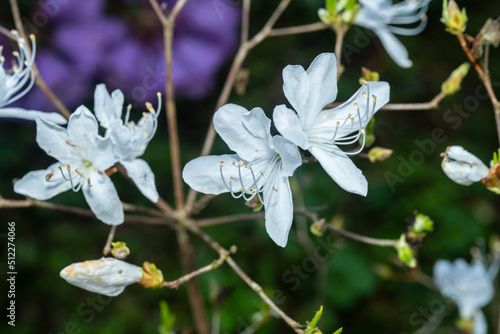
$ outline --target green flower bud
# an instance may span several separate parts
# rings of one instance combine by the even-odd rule
[[[364,67],[361,68],[362,76],[359,80],[360,85],[364,83],[364,81],[379,81],[379,73],[374,71],[372,71]]]
[[[369,159],[372,163],[379,162],[383,161],[387,159],[392,155],[393,151],[393,150],[381,147],[373,147],[368,153],[368,157]]]
[[[395,247],[397,251],[398,255],[399,258],[401,262],[411,268],[415,268],[417,264],[413,251],[409,245],[406,241],[406,237],[405,234],[402,234],[399,240],[396,242]]]
[[[155,265],[147,261],[143,263],[142,272],[142,278],[138,283],[145,288],[158,288],[162,286],[164,280],[162,272],[158,269],[157,269]]]
[[[448,79],[442,84],[441,89],[442,93],[446,95],[450,95],[454,94],[459,91],[461,87],[461,83],[464,77],[467,75],[470,68],[470,63],[466,62],[461,65],[456,69],[452,72]]]
[[[125,260],[128,255],[130,255],[130,249],[127,247],[125,242],[112,242],[111,244],[113,248],[112,248],[111,252],[114,257],[121,260]]]
[[[441,22],[445,24],[447,28],[446,30],[452,34],[456,34],[464,32],[466,28],[467,21],[467,17],[466,12],[464,7],[461,12],[460,9],[454,0],[443,0],[443,6]]]
[[[318,237],[322,237],[324,234],[326,230],[326,227],[324,226],[325,222],[324,218],[319,221],[313,222],[313,223],[310,227],[310,232],[314,235]]]
[[[420,213],[416,215],[414,224],[413,225],[413,231],[417,233],[432,232],[433,230],[433,222],[431,218],[423,214]]]

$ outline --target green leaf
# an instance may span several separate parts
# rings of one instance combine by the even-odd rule
[[[161,323],[159,326],[158,330],[159,334],[168,334],[172,332],[173,325],[175,321],[175,315],[171,313],[170,312],[167,302],[164,300],[160,300],[160,311]]]
[[[323,309],[322,305],[319,310],[316,313],[314,317],[309,324],[306,329],[304,333],[307,334],[313,334],[317,332],[317,330],[316,325],[319,320],[321,317]]]
[[[331,13],[336,13],[336,0],[325,0],[326,9]]]
[[[334,334],[341,334],[343,331],[343,327],[339,328],[338,330],[333,333]]]

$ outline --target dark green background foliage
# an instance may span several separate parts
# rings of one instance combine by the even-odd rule
[[[397,238],[407,228],[405,220],[417,209],[433,218],[436,229],[425,240],[419,251],[419,261],[424,273],[432,276],[432,266],[437,259],[470,258],[469,250],[479,238],[487,239],[499,231],[499,198],[479,184],[466,187],[455,184],[443,174],[439,154],[449,145],[461,145],[487,163],[498,146],[492,107],[488,100],[482,100],[466,119],[447,121],[443,115],[456,104],[464,104],[480,84],[475,72],[471,70],[460,92],[442,101],[438,110],[418,111],[380,111],[376,117],[376,145],[394,149],[393,157],[374,166],[366,159],[354,157],[355,164],[363,170],[370,184],[367,198],[345,192],[316,164],[304,165],[295,172],[293,186],[296,206],[325,207],[318,215],[329,220],[335,215],[343,216],[346,229],[372,237]],[[299,217],[295,220],[287,247],[283,249],[275,245],[265,232],[263,221],[247,221],[205,228],[207,232],[226,247],[237,245],[238,251],[234,258],[251,277],[276,297],[278,305],[300,323],[311,319],[321,304],[325,307],[320,325],[326,334],[343,325],[346,333],[396,333],[417,331],[433,311],[444,303],[438,293],[408,279],[407,270],[399,266],[394,250],[377,248],[334,236],[315,237],[308,232],[309,222]],[[128,287],[123,294],[111,300],[71,286],[59,278],[59,271],[72,262],[100,258],[109,227],[94,219],[40,209],[0,209],[3,234],[8,221],[16,221],[16,303],[17,319],[14,333],[89,333],[156,333],[160,320],[159,301],[165,299],[176,318],[175,331],[193,326],[185,286],[175,290],[146,290],[137,285]],[[361,65],[377,71],[391,86],[391,103],[427,102],[439,92],[441,83],[466,59],[455,37],[448,34],[440,21],[441,2],[434,0],[428,12],[429,23],[424,32],[416,37],[401,37],[414,63],[411,69],[401,69],[390,59],[377,38],[371,38],[365,47],[343,59],[346,70],[340,79],[338,101],[344,101],[358,89]],[[244,66],[251,70],[247,93],[241,97],[233,93],[229,101],[250,109],[260,105],[270,118],[273,106],[286,102],[282,90],[281,70],[288,64],[300,64],[307,67],[317,54],[333,51],[335,36],[330,30],[305,35],[271,38],[252,50]],[[221,333],[234,333],[252,321],[252,314],[263,309],[261,301],[227,265],[199,278],[207,310],[212,314],[218,290],[226,296],[221,305]],[[22,199],[12,191],[12,180],[32,170],[44,168],[52,162],[35,144],[35,127],[33,123],[2,121],[0,125],[0,192],[5,198]],[[133,251],[128,261],[139,265],[146,260],[154,262],[169,281],[182,275],[175,233],[168,227],[139,224],[124,224],[118,228],[117,240],[125,241]],[[228,66],[220,72],[217,86],[206,99],[196,102],[184,100],[177,102],[183,164],[198,156]],[[165,117],[163,112],[158,131],[143,157],[153,168],[160,194],[172,203],[173,197]],[[281,27],[317,22],[317,8],[323,5],[322,1],[294,0],[277,24]],[[495,1],[460,1],[460,6],[466,6],[469,18],[467,33],[474,35],[488,17],[500,14],[500,5]],[[214,199],[198,217],[210,217],[249,212],[243,201],[232,200],[227,194]],[[251,33],[257,32],[270,15],[277,1],[252,1]],[[152,206],[134,187],[119,175],[113,175],[113,180],[123,201]],[[420,151],[424,160],[390,190],[385,173],[400,174],[401,160],[417,159]],[[200,240],[193,236],[197,266],[204,266],[218,255]],[[58,203],[86,207],[82,194],[67,192],[51,200]],[[499,49],[491,49],[490,70],[496,90],[500,84]],[[415,141],[430,141],[434,129],[442,129],[447,139],[424,152]],[[291,333],[281,320],[272,318],[258,333]],[[491,332],[497,323],[499,294],[485,310]],[[372,33],[354,27],[345,38],[346,49],[359,43],[360,36]],[[435,333],[451,333],[453,321],[459,316],[453,309]],[[391,267],[394,273],[391,280],[381,279],[373,269],[380,264]],[[228,153],[227,147],[218,137],[212,153]],[[4,22],[10,22],[8,3],[3,1],[0,14]],[[35,1],[21,1],[22,11],[29,13]],[[305,250],[318,247],[320,258],[313,259]],[[6,240],[2,238],[2,269],[6,263]],[[88,93],[86,105],[92,107],[92,92]],[[308,241],[297,240],[301,232]]]

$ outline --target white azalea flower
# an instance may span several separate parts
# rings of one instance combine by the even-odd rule
[[[92,113],[85,106],[80,106],[71,116],[66,129],[42,119],[37,119],[37,143],[48,154],[59,161],[44,170],[33,171],[27,174],[14,184],[14,191],[21,194],[40,200],[47,200],[58,194],[71,189],[75,191],[82,190],[87,202],[97,218],[107,224],[114,225],[122,224],[124,218],[123,207],[112,181],[105,171],[116,163],[118,159],[113,150],[112,142],[110,138],[105,139],[98,135],[98,124]]]
[[[450,179],[459,184],[468,186],[475,182],[477,182],[487,177],[490,169],[480,160],[474,155],[467,151],[462,146],[449,146],[442,155],[444,157],[441,165],[444,172]]]
[[[9,104],[13,103],[22,97],[33,87],[34,81],[34,73],[32,68],[36,52],[35,36],[31,34],[31,55],[28,49],[25,39],[20,37],[16,30],[11,32],[16,36],[19,51],[13,52],[17,63],[13,68],[6,72],[4,68],[5,64],[5,59],[2,55],[3,47],[0,45],[0,118],[19,118],[29,120],[35,120],[39,117],[51,122],[58,124],[66,124],[66,119],[61,115],[57,113],[53,113],[31,110],[27,110],[20,108],[4,108]]]
[[[89,291],[113,297],[122,293],[126,286],[140,281],[143,273],[142,268],[114,258],[102,258],[98,260],[93,260],[76,263],[69,265],[60,272],[60,276],[69,283],[76,286]]]
[[[292,142],[280,136],[270,136],[270,129],[271,122],[260,108],[255,108],[249,111],[242,107],[232,104],[227,104],[219,109],[214,116],[214,125],[217,132],[233,151],[238,154],[200,157],[191,161],[184,167],[183,176],[186,183],[196,191],[209,194],[217,194],[228,192],[235,198],[243,197],[247,201],[257,195],[265,207],[266,230],[275,243],[282,247],[286,245],[293,218],[293,201],[288,179],[301,163],[301,158],[297,148]]]
[[[445,260],[438,260],[434,266],[434,280],[442,295],[451,299],[457,304],[461,318],[465,319],[469,319],[473,318],[474,324],[474,334],[486,334],[487,330],[487,326],[486,321],[481,309],[490,302],[494,295],[494,287],[492,281],[494,277],[489,273],[481,262],[477,262],[469,265],[462,259],[457,259],[452,263]]]
[[[354,164],[348,156],[359,152],[344,152],[337,146],[355,144],[362,136],[364,145],[365,133],[365,128],[371,118],[389,99],[389,85],[385,82],[367,82],[345,103],[333,109],[323,110],[326,105],[335,100],[337,93],[337,72],[335,55],[331,53],[323,53],[316,57],[306,72],[302,66],[296,65],[288,65],[283,71],[283,89],[286,97],[295,110],[288,109],[285,105],[276,106],[273,116],[276,127],[281,134],[305,150],[309,150],[320,163],[325,170],[341,187],[347,191],[366,196],[367,192],[367,182],[361,171]]]
[[[107,129],[106,136],[110,136],[113,142],[115,153],[119,156],[119,161],[127,172],[127,174],[136,185],[143,195],[156,204],[159,198],[155,183],[155,177],[148,163],[138,157],[142,156],[156,131],[158,123],[158,118],[161,108],[161,98],[158,94],[158,106],[156,112],[148,102],[147,106],[148,112],[144,112],[142,117],[138,123],[129,120],[131,108],[129,105],[124,121],[121,119],[124,99],[122,92],[116,89],[110,96],[104,84],[98,84],[96,88],[94,96],[95,104],[94,109],[101,126]]]
[[[374,31],[380,39],[386,50],[393,60],[401,67],[407,68],[412,66],[412,62],[409,60],[407,51],[403,44],[393,34],[404,35],[415,35],[421,32],[425,28],[427,21],[425,16],[430,0],[407,0],[394,4],[389,0],[358,0],[362,6],[359,10],[353,22],[355,24]],[[419,25],[413,28],[406,28],[394,25],[403,25],[414,24],[420,21]]]

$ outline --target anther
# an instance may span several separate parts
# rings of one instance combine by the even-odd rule
[[[244,160],[240,160],[239,163],[240,167],[241,166],[244,164]]]
[[[71,142],[68,138],[65,142],[71,146],[74,147],[76,147],[76,145],[72,143]]]
[[[359,109],[358,103],[354,103],[354,106],[357,112]]]
[[[75,172],[79,175],[83,177],[84,176],[79,169],[75,169]]]
[[[103,172],[99,170],[97,170],[97,172],[99,175],[103,175]]]
[[[365,80],[363,80],[363,85],[367,86],[367,81]]]
[[[87,182],[90,188],[91,186],[92,188],[90,177],[89,179],[88,177]]]
[[[362,94],[365,99],[367,99],[368,96],[367,96],[366,92],[362,92],[364,93]]]
[[[69,165],[67,165],[67,171],[70,172],[71,170],[71,166]]]
[[[224,167],[224,161],[220,161],[220,167]]]
[[[52,177],[54,174],[54,172],[52,171],[46,175],[46,181],[49,181]]]
[[[445,151],[444,153],[443,151],[441,154],[440,152],[440,157],[445,157],[446,155]]]

